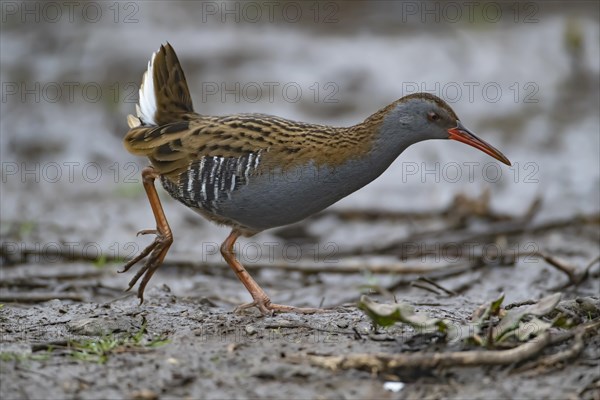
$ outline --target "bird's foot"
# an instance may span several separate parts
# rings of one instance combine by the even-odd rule
[[[162,263],[173,241],[172,235],[170,231],[166,233],[161,233],[159,229],[153,230],[150,229],[138,231],[137,235],[155,234],[156,236],[153,242],[149,245],[135,257],[125,264],[122,270],[118,271],[120,274],[126,272],[137,263],[147,257],[146,261],[131,280],[127,289],[130,290],[137,282],[142,277],[143,277],[138,290],[138,296],[141,304],[143,301],[143,293],[148,282],[156,270]]]
[[[304,308],[285,305],[271,303],[270,298],[266,297],[260,297],[256,296],[253,302],[248,303],[237,306],[234,310],[234,314],[244,310],[255,307],[264,315],[272,315],[277,312],[288,313],[311,314],[326,312],[326,310],[318,308]]]
[[[221,253],[223,257],[249,292],[253,299],[251,303],[241,305],[235,308],[233,312],[238,312],[250,308],[256,307],[264,315],[271,315],[276,312],[311,314],[315,313],[324,312],[324,310],[313,308],[301,308],[290,306],[271,303],[270,299],[264,291],[250,275],[239,261],[235,257],[233,249],[234,243],[241,234],[241,232],[234,228],[228,237],[221,246]]]

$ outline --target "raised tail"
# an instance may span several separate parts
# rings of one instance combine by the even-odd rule
[[[193,105],[183,70],[172,46],[168,43],[161,46],[159,50],[153,54],[148,64],[148,68],[143,77],[139,92],[139,101],[136,107],[137,117],[129,114],[128,123],[130,130],[124,138],[125,146],[129,152],[139,155],[147,155],[154,149],[148,142],[148,134],[152,131],[156,132],[156,128],[169,124],[186,121],[186,114],[193,113]]]

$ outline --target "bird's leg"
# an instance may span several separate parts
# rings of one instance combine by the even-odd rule
[[[173,240],[172,233],[166,218],[159,198],[155,187],[154,182],[159,176],[158,172],[153,167],[149,166],[142,170],[142,178],[144,187],[156,221],[156,230],[140,230],[137,235],[155,234],[156,236],[153,242],[134,258],[127,263],[119,273],[127,272],[135,264],[145,258],[148,257],[145,263],[130,281],[127,291],[132,288],[143,275],[143,277],[138,289],[138,297],[140,300],[140,305],[143,301],[143,296],[145,288],[154,273],[162,263],[166,255]]]
[[[275,311],[286,312],[293,312],[310,314],[319,312],[323,310],[312,308],[301,308],[290,306],[277,304],[273,304],[268,296],[264,291],[251,276],[240,262],[236,258],[233,248],[236,241],[240,236],[240,232],[234,229],[223,243],[220,250],[222,255],[228,264],[233,270],[238,278],[246,288],[253,298],[253,302],[241,305],[235,308],[234,312],[239,311],[256,306],[263,315],[271,314]]]

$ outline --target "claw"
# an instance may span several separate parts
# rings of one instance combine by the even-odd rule
[[[155,229],[143,229],[145,230],[141,230],[136,233],[136,236],[151,234],[156,234],[157,236],[161,234]]]
[[[244,310],[255,307],[259,310],[262,315],[267,316],[272,316],[276,312],[297,313],[306,314],[310,314],[321,313],[326,312],[326,310],[317,308],[304,308],[285,305],[271,303],[270,299],[267,297],[265,298],[256,298],[253,302],[240,305],[235,308],[233,312],[238,313]]]
[[[148,257],[145,263],[137,272],[130,281],[126,291],[129,291],[137,282],[141,277],[142,280],[138,289],[138,296],[141,305],[143,302],[143,294],[147,284],[154,273],[162,263],[172,242],[172,237],[164,235],[155,230],[156,236],[153,242],[149,245],[139,254],[125,265],[122,270],[118,271],[120,273],[126,272],[135,264],[145,258]],[[152,233],[151,230],[142,230],[143,234]]]

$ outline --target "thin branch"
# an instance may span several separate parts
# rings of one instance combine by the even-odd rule
[[[396,263],[385,265],[344,265],[342,260],[325,264],[308,263],[308,259],[297,263],[248,263],[244,265],[247,270],[280,270],[288,272],[299,272],[307,275],[323,273],[354,274],[367,272],[375,274],[427,274],[433,272],[446,270],[450,265],[446,264],[433,266],[409,265],[402,263]],[[200,270],[204,272],[211,272],[215,270],[228,270],[226,263],[193,261],[194,256],[174,253],[169,255],[162,266],[169,267],[190,268]],[[24,259],[30,256],[43,256],[63,259],[67,261],[84,261],[93,262],[97,261],[97,257],[92,257],[80,252],[73,252],[68,249],[54,249],[41,251],[33,249],[23,249],[17,254],[13,254],[9,256]],[[78,279],[84,277],[96,277],[102,275],[104,271],[91,271],[84,274],[86,275],[69,273],[54,276],[51,278],[66,279]],[[119,258],[107,256],[105,262],[109,263],[126,262]],[[0,256],[5,256],[3,247],[0,245]],[[0,285],[7,286],[3,281]]]
[[[440,295],[441,293],[433,288],[427,285],[419,283],[420,282],[413,281],[411,284],[411,286],[428,291],[435,294],[436,295]]]
[[[454,202],[450,203],[447,208],[429,211],[415,211],[409,212],[378,210],[362,209],[327,209],[311,217],[311,220],[317,220],[326,217],[332,216],[344,221],[365,221],[369,222],[381,220],[385,221],[420,220],[440,218],[454,215],[456,211],[456,203],[459,197],[455,196]],[[529,219],[539,210],[541,203],[541,198],[534,199],[523,217],[495,212],[487,207],[489,200],[488,196],[466,199],[470,204],[485,202],[485,211],[477,213],[477,217],[482,217],[496,221],[500,220]],[[464,196],[460,196],[464,202]]]
[[[56,281],[82,280],[96,278],[100,277],[107,272],[97,269],[79,272],[59,271],[54,271],[57,273],[49,274],[45,274],[22,276],[11,278],[5,276],[3,280],[0,283],[0,287],[23,287],[36,288],[52,286],[54,285]]]
[[[376,274],[396,274],[400,275],[411,274],[426,274],[445,270],[451,266],[447,264],[433,266],[409,265],[402,263],[382,265],[351,265],[345,264],[340,260],[339,262],[327,264],[310,264],[305,262],[291,263],[273,263],[269,264],[257,263],[245,263],[245,268],[250,271],[263,270],[278,270],[288,272],[297,272],[308,275],[324,273],[345,274],[358,274],[366,272]],[[226,264],[222,263],[193,262],[182,260],[177,260],[170,256],[170,260],[166,260],[164,265],[171,267],[180,267],[198,269],[202,270],[226,268]]]
[[[460,367],[487,365],[505,365],[520,362],[536,355],[550,343],[552,338],[548,331],[538,337],[513,349],[488,351],[482,350],[455,352],[416,353],[400,354],[378,353],[371,354],[367,353],[358,353],[342,356],[324,356],[297,354],[290,356],[290,360],[299,362],[306,361],[313,365],[335,370],[340,369],[365,369],[377,372],[400,368],[413,368],[428,369],[445,366]]]
[[[441,290],[447,294],[451,296],[455,296],[458,294],[457,293],[449,289],[447,289],[441,285],[434,281],[426,277],[423,276],[418,278],[419,281],[422,281],[428,283],[433,286]]]
[[[486,243],[499,236],[512,236],[527,233],[537,233],[549,230],[571,226],[600,223],[600,214],[596,213],[566,219],[550,221],[534,225],[525,219],[517,221],[502,221],[486,225],[485,230],[480,230],[471,228],[451,230],[445,229],[417,233],[400,240],[379,247],[361,248],[344,252],[339,252],[336,256],[353,256],[367,254],[395,254],[401,257],[418,257],[422,255],[416,253],[412,247],[407,248],[406,243],[420,243],[422,248],[434,248],[435,244],[446,243],[451,243],[455,246],[471,243]],[[406,250],[411,250],[411,254],[405,254]]]
[[[567,264],[561,260],[558,259],[546,253],[542,252],[538,252],[534,254],[542,258],[550,265],[554,267],[564,273],[569,277],[569,281],[574,284],[578,282],[580,278],[581,274],[578,270],[578,268],[574,266]]]
[[[584,347],[584,342],[583,338],[584,334],[584,330],[576,333],[573,344],[570,348],[560,352],[545,357],[539,360],[537,368],[542,367],[549,367],[561,362],[569,360],[574,358],[580,354]]]
[[[467,266],[461,265],[449,267],[439,270],[435,270],[425,276],[430,279],[435,279],[437,280],[444,279],[463,274],[463,273],[475,271],[485,266],[482,264],[472,264]],[[411,278],[401,278],[396,281],[386,286],[385,289],[392,292],[401,287],[411,285],[415,281]]]
[[[530,362],[510,372],[512,373],[521,373],[527,371],[534,373],[541,370],[543,371],[557,364],[577,357],[583,350],[585,344],[584,339],[585,334],[591,331],[597,330],[600,326],[600,322],[596,320],[579,326],[571,330],[553,335],[551,342],[552,345],[563,342],[569,339],[574,338],[573,344],[567,349],[551,355],[546,356],[538,360]]]
[[[9,293],[3,292],[5,293],[0,294],[0,302],[4,302],[33,303],[43,302],[52,300],[56,299],[63,300],[84,301],[84,297],[78,294],[60,293],[49,292],[49,293]]]
[[[520,307],[526,305],[532,305],[537,303],[537,301],[535,300],[533,300],[529,299],[531,300],[526,300],[509,304],[504,307],[505,310],[509,310],[513,308]]]
[[[578,285],[584,281],[589,277],[589,271],[594,264],[600,261],[600,255],[595,258],[582,270],[555,257],[545,252],[539,251],[535,251],[533,252],[521,252],[515,254],[515,258],[520,256],[537,257],[541,258],[551,266],[567,275],[569,280],[567,284],[563,285],[555,289],[563,289],[572,285]]]
[[[334,370],[341,369],[365,369],[377,372],[401,368],[411,368],[428,369],[445,366],[462,367],[489,365],[507,365],[521,362],[538,354],[547,346],[559,343],[574,337],[576,341],[570,349],[542,359],[543,364],[561,361],[571,358],[580,353],[583,347],[583,335],[589,331],[597,329],[600,324],[598,320],[581,326],[576,329],[552,335],[550,332],[545,332],[541,335],[517,347],[507,350],[494,350],[490,351],[482,350],[439,353],[418,353],[400,354],[378,353],[373,354],[365,353],[357,353],[344,356],[327,356],[307,355],[302,353],[291,355],[288,360],[298,363],[307,361],[313,365]]]
[[[581,281],[582,281],[588,278],[589,276],[589,272],[591,269],[591,267],[600,261],[600,255],[597,256],[597,257],[591,260],[585,268],[584,271]]]

